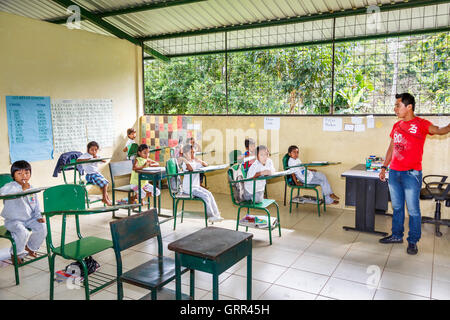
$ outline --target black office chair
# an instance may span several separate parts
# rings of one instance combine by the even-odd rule
[[[450,182],[445,182],[448,176],[438,175],[428,175],[422,178],[426,188],[422,188],[420,194],[420,199],[425,200],[435,200],[436,204],[435,212],[433,217],[422,217],[422,223],[429,223],[435,225],[435,234],[439,237],[443,235],[440,231],[440,225],[450,226],[450,219],[441,219],[441,202],[445,200],[445,206],[450,207]],[[442,179],[439,181],[432,181],[428,182],[425,180],[431,177],[436,177]]]

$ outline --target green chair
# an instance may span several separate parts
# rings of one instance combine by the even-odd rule
[[[163,246],[160,228],[156,209],[152,209],[145,212],[138,214],[116,221],[110,222],[110,226],[113,244],[116,258],[117,272],[117,292],[118,300],[123,300],[123,283],[128,283],[142,288],[149,289],[151,293],[141,298],[141,300],[157,300],[157,293],[167,284],[175,279],[175,260],[171,258],[163,256]],[[157,238],[158,246],[158,256],[122,274],[122,263],[121,252],[127,249],[155,237]],[[183,266],[181,274],[189,270]],[[191,272],[191,281],[193,281],[194,269]],[[175,292],[167,289],[164,291],[171,291],[175,299]]]
[[[228,171],[229,183],[231,196],[233,204],[239,207],[238,209],[237,216],[236,231],[238,231],[239,224],[240,218],[240,212],[242,208],[247,208],[247,214],[250,214],[250,209],[263,210],[267,215],[269,223],[270,221],[270,211],[266,208],[273,204],[276,206],[277,211],[277,215],[279,236],[281,237],[281,226],[279,212],[279,207],[275,200],[271,199],[263,199],[263,201],[259,203],[255,203],[255,192],[253,192],[253,201],[245,201],[237,202],[234,193],[233,184],[244,182],[241,180],[234,181],[233,177],[233,173],[232,169],[236,170],[239,169],[241,170],[245,181],[246,175],[244,170],[242,164],[234,164]],[[268,226],[270,245],[272,244],[272,227],[270,222]],[[253,190],[255,190],[256,180],[253,180]],[[246,231],[248,231],[248,227],[246,227]]]
[[[286,199],[287,187],[289,187],[291,191],[290,194],[290,200],[289,204],[290,204],[289,212],[291,213],[292,209],[292,203],[293,191],[297,189],[297,197],[300,197],[300,189],[313,190],[316,192],[316,201],[318,212],[320,218],[320,205],[323,201],[324,211],[326,211],[325,197],[323,194],[323,200],[320,200],[318,188],[321,186],[317,184],[307,184],[307,167],[305,167],[305,182],[301,185],[296,185],[293,180],[292,175],[284,175],[285,182],[284,201],[284,205],[286,205]],[[288,169],[289,154],[285,154],[282,160],[284,170]],[[296,204],[296,208],[298,208],[298,201]]]
[[[90,295],[115,282],[116,277],[97,271],[92,275],[88,277],[88,271],[84,259],[88,257],[113,247],[112,241],[96,237],[83,237],[80,230],[79,217],[82,213],[76,212],[76,210],[81,211],[86,209],[86,201],[87,193],[85,188],[80,185],[70,184],[66,184],[49,188],[43,192],[45,212],[42,213],[46,216],[47,230],[47,235],[46,239],[49,256],[50,284],[50,300],[53,300],[54,296],[55,257],[58,255],[65,259],[78,261],[81,265],[83,269],[84,278],[83,282],[86,300],[90,300]],[[54,216],[62,216],[61,237],[60,246],[56,247],[52,244],[51,219]],[[66,224],[67,216],[75,216],[76,229],[78,240],[66,243]],[[93,278],[92,284],[93,290],[89,289],[89,277]]]
[[[82,179],[82,176],[76,168],[76,166],[63,166],[62,169],[63,176],[65,184],[67,184],[68,183],[66,178],[65,171],[72,170],[73,168],[74,172],[74,175],[73,184],[79,184],[85,186],[85,187],[89,185],[94,185],[94,184],[86,182]],[[88,207],[93,203],[101,202],[102,200],[103,199],[91,200],[87,196],[86,200]],[[70,159],[70,164],[74,164],[78,160],[74,159]],[[78,173],[78,183],[77,180],[77,171]]]
[[[0,238],[8,239],[11,243],[13,251],[13,260],[12,262],[14,266],[15,274],[15,279],[16,285],[20,285],[19,272],[19,268],[36,261],[47,257],[47,254],[42,254],[44,253],[37,252],[37,257],[33,257],[25,256],[23,260],[23,263],[19,264],[18,261],[18,256],[16,248],[16,243],[9,231],[8,231],[3,224],[0,228]],[[6,184],[13,181],[11,174],[0,174],[0,188]]]
[[[112,199],[113,205],[116,205],[116,192],[128,193],[128,203],[130,204],[131,200],[131,196],[134,192],[131,185],[127,184],[122,186],[116,186],[115,179],[117,177],[129,175],[132,173],[132,166],[133,168],[132,160],[124,160],[126,161],[110,162],[109,165],[111,181],[112,195]],[[113,211],[112,216],[113,219],[121,219],[115,216],[115,211]],[[130,216],[131,208],[128,208],[128,216]],[[150,199],[148,196],[147,200],[149,205]]]
[[[177,159],[171,157],[166,163],[165,167],[166,169],[166,175],[168,180],[169,192],[173,202],[173,208],[174,230],[176,229],[176,219],[178,215],[178,202],[182,200],[181,223],[183,222],[184,208],[184,202],[188,200],[199,201],[203,203],[204,207],[205,225],[208,226],[207,218],[208,220],[206,203],[203,199],[196,197],[192,195],[192,175],[190,172],[186,172],[180,173],[178,168]],[[190,188],[189,194],[182,193],[180,189],[180,184],[177,177],[184,176],[184,179],[191,179]]]
[[[130,159],[135,156],[137,155],[138,145],[139,144],[133,143],[129,148],[127,155],[128,159]]]
[[[242,152],[239,150],[234,150],[229,153],[229,159],[230,165],[231,165],[235,164],[239,162],[238,157],[242,155]]]

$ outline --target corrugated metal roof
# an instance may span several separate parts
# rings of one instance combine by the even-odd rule
[[[445,28],[450,27],[450,1],[409,0],[408,5],[417,7],[395,9],[391,11],[382,11],[379,15],[377,27],[373,27],[373,15],[369,16],[366,12],[369,6],[369,13],[381,5],[383,8],[403,4],[405,0],[202,0],[72,0],[76,4],[93,13],[100,15],[121,9],[138,8],[151,5],[160,5],[155,9],[103,17],[103,21],[142,41],[149,47],[166,55],[173,56],[229,50],[238,50],[326,41],[333,39],[333,25],[335,17],[335,40],[358,37]],[[57,20],[68,16],[69,12],[51,0],[0,0],[0,10],[42,20]],[[81,23],[81,29],[98,33],[112,35],[113,31],[109,32],[84,19]],[[315,17],[310,21],[298,21],[307,17]],[[358,14],[348,17],[347,12]],[[227,44],[225,49],[225,29]],[[240,30],[245,27],[250,29]]]

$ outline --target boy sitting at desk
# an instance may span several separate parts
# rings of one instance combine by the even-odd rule
[[[292,175],[293,180],[296,185],[302,185],[305,180],[305,171],[307,171],[307,184],[319,184],[325,197],[325,204],[338,204],[339,197],[334,194],[328,181],[327,177],[322,173],[312,169],[305,170],[305,167],[296,167],[298,168],[293,168],[294,172]],[[288,166],[290,167],[299,165],[303,162],[298,158],[299,154],[299,147],[293,145],[288,148],[288,153],[289,157]]]
[[[211,192],[200,186],[200,178],[198,173],[196,174],[192,174],[192,195],[196,197],[200,198],[204,200],[206,204],[207,214],[209,218],[208,221],[211,222],[219,222],[223,220],[221,216],[215,200],[213,195]],[[194,171],[199,169],[202,167],[209,166],[205,162],[195,157],[195,153],[193,145],[188,144],[183,147],[183,157],[180,158],[182,162],[182,167],[183,171]],[[183,193],[188,194],[190,193],[190,182],[191,180],[190,175],[184,175],[183,180]]]
[[[260,176],[275,174],[275,170],[272,161],[269,157],[269,152],[266,146],[261,145],[256,148],[257,159],[249,168],[247,174],[247,178],[256,178]],[[248,181],[244,182],[244,192],[243,196],[244,200],[253,201],[253,184],[256,183],[255,190],[255,203],[259,203],[263,201],[266,181],[264,180],[255,181]]]
[[[35,257],[37,256],[36,252],[44,241],[47,233],[45,226],[45,221],[41,214],[39,203],[36,194],[31,194],[26,196],[14,199],[4,200],[4,207],[1,214],[5,221],[5,227],[11,234],[16,244],[17,255],[19,256],[26,251],[30,256]],[[11,176],[15,180],[4,185],[0,190],[0,195],[10,194],[23,192],[31,188],[29,181],[31,177],[31,165],[23,160],[13,162],[11,169]],[[17,256],[18,264],[23,263],[23,259]],[[11,247],[11,260],[14,261],[13,251]],[[31,237],[29,229],[31,229]]]
[[[109,182],[98,170],[97,166],[98,162],[88,163],[82,164],[83,168],[86,173],[86,182],[94,184],[101,188],[103,197],[102,202],[111,207],[112,203],[109,197],[107,190]],[[94,141],[90,141],[87,146],[87,153],[82,154],[77,160],[78,163],[84,161],[98,158],[97,154],[99,147],[98,143]],[[106,162],[104,159],[102,162]]]
[[[255,153],[256,143],[254,142],[256,141],[251,138],[247,138],[249,139],[245,139],[245,144],[246,152],[237,159],[240,160],[244,160],[243,167],[245,172],[249,172],[248,171],[251,165],[255,162],[256,158]]]

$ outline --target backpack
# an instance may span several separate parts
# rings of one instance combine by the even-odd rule
[[[100,264],[91,257],[93,256],[89,256],[84,259],[88,272],[88,275],[94,273],[96,270],[100,268]],[[65,272],[69,274],[73,274],[77,272],[79,269],[80,275],[80,276],[84,278],[84,273],[82,265],[77,261],[70,264],[65,268]]]
[[[244,175],[242,165],[238,164],[234,164],[236,165],[231,166],[229,170],[228,178],[229,182],[240,180],[244,179]],[[233,191],[235,203],[239,203],[245,200],[243,199],[244,191],[244,182],[240,182],[238,183],[233,183],[231,184]]]

